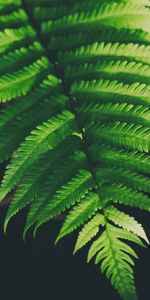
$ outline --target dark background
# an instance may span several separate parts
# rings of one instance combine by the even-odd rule
[[[55,247],[53,244],[60,227],[60,220],[55,220],[50,222],[41,228],[38,233],[36,239],[33,239],[31,234],[28,234],[25,244],[22,240],[22,232],[25,219],[26,211],[22,212],[14,218],[8,227],[7,236],[4,236],[2,227],[7,208],[3,207],[0,210],[0,284],[0,300],[31,300],[39,299],[44,300],[50,299],[54,300],[63,299],[68,300],[73,299],[94,300],[98,299],[109,300],[118,300],[120,299],[107,280],[104,276],[100,274],[99,266],[95,266],[93,261],[89,264],[86,263],[87,249],[84,249],[74,256],[72,256],[76,234],[71,235],[70,237],[66,238]],[[140,247],[135,247],[139,255],[139,260],[136,261],[135,271],[136,275],[136,283],[139,296],[139,300],[150,300],[149,273],[150,265],[149,249],[144,249]],[[148,213],[141,211],[135,214],[135,208],[132,212],[139,220],[143,222],[148,233],[149,219]]]

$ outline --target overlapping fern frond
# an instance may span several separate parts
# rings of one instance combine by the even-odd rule
[[[30,204],[24,231],[24,237],[31,226],[34,226],[34,236],[40,226],[66,210],[67,215],[56,241],[78,229],[79,233],[75,247],[75,253],[94,238],[88,254],[88,261],[96,256],[95,264],[101,263],[101,269],[124,300],[133,300],[137,298],[132,265],[134,265],[133,257],[138,258],[129,241],[144,247],[148,240],[143,228],[133,217],[125,213],[126,205],[150,212],[150,183],[149,179],[150,169],[150,53],[150,0],[85,0],[81,2],[66,0],[0,0],[0,100],[2,108],[0,112],[0,162],[10,159],[0,186],[0,200],[2,201],[9,192],[13,191],[14,196],[8,210],[4,225],[6,231],[9,220],[25,206]]]

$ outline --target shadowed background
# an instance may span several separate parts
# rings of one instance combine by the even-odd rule
[[[94,300],[98,299],[107,300],[119,300],[119,297],[105,277],[99,273],[99,266],[94,266],[94,261],[87,265],[86,260],[88,246],[73,257],[72,254],[75,242],[76,234],[71,235],[67,238],[63,239],[56,247],[53,244],[60,227],[60,221],[56,220],[52,221],[41,227],[37,235],[36,239],[33,239],[31,233],[28,234],[25,244],[22,240],[22,232],[25,220],[26,211],[22,212],[13,219],[8,227],[7,236],[4,236],[2,228],[5,214],[6,214],[6,207],[2,207],[0,210],[0,253],[1,260],[0,267],[0,300],[22,300],[26,299],[57,300],[68,300],[73,299]],[[149,272],[150,264],[149,253],[149,249],[145,249],[135,246],[140,259],[136,261],[135,270],[137,288],[139,296],[139,300],[150,300]],[[132,214],[140,221],[144,224],[147,232],[149,228],[149,215],[143,211],[135,213],[135,210],[132,210]]]

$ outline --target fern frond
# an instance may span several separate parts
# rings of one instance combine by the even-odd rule
[[[23,9],[19,9],[16,11],[12,12],[9,14],[8,15],[4,15],[0,16],[0,30],[2,30],[9,26],[14,27],[22,26],[27,24],[28,18],[26,14]]]
[[[59,2],[57,6],[56,3],[50,4],[48,1],[44,7],[42,2],[38,3],[35,4],[40,6],[34,6],[33,11],[34,18],[39,22],[45,22],[51,20],[56,20],[63,17],[64,16],[79,12],[91,11],[91,9],[99,9],[100,5],[101,7],[102,2],[110,2],[107,0],[101,0],[101,2],[97,1],[99,0],[92,1],[88,0],[84,0],[80,3],[76,3],[76,1],[72,1],[72,6],[70,6],[70,2],[68,1]],[[144,1],[138,4],[142,5],[140,4],[148,5],[149,2],[142,0]],[[135,2],[134,0],[130,0],[130,1]]]
[[[28,217],[28,226],[27,230],[29,229],[32,224],[36,223],[36,222],[41,214],[41,212],[48,204],[50,200],[62,186],[67,184],[70,178],[74,178],[81,168],[85,169],[89,166],[87,166],[87,162],[85,154],[81,151],[76,151],[76,152],[70,155],[70,153],[67,161],[65,155],[64,156],[62,152],[62,157],[63,163],[60,163],[60,167],[59,168],[53,167],[55,168],[51,170],[51,173],[49,169],[49,174],[43,185],[38,187],[38,189],[36,192],[36,196],[32,204]],[[65,144],[68,140],[68,138],[65,142]],[[27,172],[25,176],[28,176]],[[70,150],[73,149],[71,146]],[[78,140],[79,142],[79,137]],[[62,145],[61,143],[60,146]]]
[[[111,182],[106,182],[108,183],[101,183],[101,187],[103,195],[103,199],[104,198],[106,203],[111,202],[122,204],[126,206],[135,207],[145,210],[149,212],[150,210],[150,198],[146,195],[133,189],[121,184],[115,184],[117,183],[111,184]]]
[[[79,31],[79,29],[85,31],[91,31],[97,29],[100,25],[111,26],[118,28],[128,28],[133,29],[137,28],[142,29],[149,32],[149,21],[150,13],[148,9],[142,5],[138,5],[129,3],[118,3],[112,2],[111,4],[107,3],[102,4],[99,9],[94,9],[89,12],[77,13],[64,17],[55,21],[51,21],[42,24],[42,33],[56,34],[62,32],[62,34],[68,32]]]
[[[83,200],[81,200],[79,204],[75,206],[74,207],[70,212],[66,218],[66,219],[64,223],[56,240],[56,243],[63,237],[75,230],[81,225],[85,223],[88,219],[94,215],[97,210],[101,208],[101,204],[98,197],[96,193],[92,192],[89,192]]]
[[[104,61],[92,63],[85,63],[77,65],[67,66],[65,70],[65,79],[69,81],[79,80],[84,79],[84,80],[95,78],[114,79],[118,79],[118,80],[126,82],[126,81],[130,82],[134,81],[145,83],[150,83],[149,76],[150,78],[150,69],[148,64],[140,62],[132,61],[132,62],[125,60],[104,60]]]
[[[35,5],[41,5],[39,6],[34,6],[33,13],[33,15],[36,21],[41,22],[45,22],[51,20],[55,20],[64,16],[80,11],[90,11],[96,5],[97,8],[100,4],[99,5],[99,1],[96,0],[95,2],[87,1],[88,0],[84,1],[80,2],[82,3],[77,3],[74,1],[72,1],[72,5],[73,4],[71,7],[69,1],[63,1],[58,3],[58,6],[56,2],[52,4],[51,5],[48,1],[46,4],[47,5],[43,7],[43,3],[41,2]]]
[[[86,105],[82,105],[78,110],[84,121],[91,119],[98,120],[97,122],[102,123],[107,121],[115,121],[119,120],[122,121],[131,122],[142,125],[146,127],[149,127],[150,123],[150,109],[146,107],[140,105],[136,105],[124,103],[116,103],[114,104],[109,102],[106,104],[98,104],[94,105],[92,104]]]
[[[7,107],[3,109],[0,113],[0,161],[3,161],[4,159],[8,159],[10,155],[24,139],[28,135],[29,135],[31,130],[40,123],[59,112],[65,108],[65,104],[68,99],[67,97],[61,94],[60,81],[55,77],[50,75],[43,80],[33,92],[24,97]],[[53,96],[49,97],[49,93],[52,93]],[[17,137],[16,132],[18,132]]]
[[[128,150],[132,150],[134,149],[143,152],[149,153],[150,147],[150,134],[149,129],[148,127],[144,127],[140,125],[135,125],[131,123],[122,122],[122,123],[118,121],[118,122],[104,124],[100,126],[96,129],[95,127],[95,130],[91,129],[88,133],[88,141],[90,141],[90,143],[101,140],[101,142],[104,142],[109,145],[116,146],[123,148],[122,147]]]
[[[0,100],[1,102],[5,102],[10,100],[16,97],[26,95],[34,86],[38,79],[41,74],[43,75],[44,71],[48,70],[50,67],[49,61],[44,57],[43,57],[32,64],[14,73],[3,75],[0,80]]]
[[[44,51],[44,50],[40,43],[35,41],[27,47],[22,47],[13,51],[11,51],[6,54],[5,54],[0,57],[0,71],[3,72],[10,72],[11,70],[15,70],[16,68],[24,66],[24,65],[29,63],[43,55]]]
[[[51,179],[51,183],[53,179],[52,190],[56,184],[55,183],[56,177],[58,183],[65,170],[64,164],[62,168],[61,162],[63,157],[65,161],[65,155],[69,156],[68,157],[68,161],[73,172],[75,164],[76,170],[79,163],[82,164],[82,160],[84,160],[84,157],[81,152],[80,154],[76,152],[80,147],[80,141],[78,137],[73,136],[68,138],[64,141],[60,145],[56,146],[54,150],[49,151],[40,157],[28,170],[25,174],[22,180],[17,189],[14,197],[9,207],[5,221],[4,227],[6,232],[7,225],[10,219],[22,208],[35,199],[39,195],[41,191],[41,186],[43,193],[46,185],[50,185],[49,176]],[[61,166],[57,172],[56,171],[58,163]],[[43,202],[39,200],[40,208]],[[71,171],[70,173],[67,167],[66,171],[71,175]],[[48,195],[50,195],[50,187],[48,190]],[[36,211],[38,206],[36,202]],[[63,148],[62,146],[66,146]],[[76,153],[72,154],[74,152]]]
[[[113,169],[108,167],[106,167],[104,166],[97,170],[97,173],[99,180],[104,180],[112,182],[122,183],[132,188],[132,187],[140,191],[144,191],[145,192],[150,193],[150,190],[149,181],[148,177],[142,175],[136,172],[132,172],[128,170],[124,170],[123,168],[119,169],[114,167]]]
[[[5,30],[0,32],[0,52],[1,54],[5,52],[6,50],[9,51],[10,51],[14,44],[18,42],[30,41],[34,41],[36,36],[36,34],[33,28],[29,25],[25,26],[23,26],[18,29],[5,29]]]
[[[92,245],[89,251],[88,257],[88,261],[97,254],[95,264],[101,262],[101,271],[106,273],[106,277],[111,280],[112,284],[119,293],[122,298],[126,300],[133,299],[137,299],[136,290],[134,284],[133,272],[129,264],[134,264],[133,260],[132,260],[131,256],[138,258],[134,250],[124,242],[120,241],[123,239],[132,241],[141,245],[143,245],[142,241],[134,234],[130,232],[120,229],[109,224],[107,224],[106,230],[102,234]]]
[[[102,226],[106,225],[105,224],[104,216],[102,214],[98,214],[98,212],[83,228],[79,234],[75,248],[74,253],[75,253],[84,246],[98,233],[100,225]]]
[[[116,166],[121,167],[128,170],[129,169],[140,172],[145,173],[150,173],[150,159],[149,155],[136,151],[126,151],[123,149],[111,148],[113,147],[109,146],[97,144],[90,147],[90,152],[94,161],[96,162],[98,161],[101,163],[108,164],[113,167]]]
[[[10,105],[2,110],[1,109],[0,116],[0,128],[3,130],[12,121],[16,119],[19,115],[24,113],[24,112],[32,107],[32,105],[36,104],[41,101],[44,99],[42,98],[47,98],[50,93],[52,93],[52,94],[57,91],[58,93],[61,91],[60,86],[60,80],[53,75],[48,74],[48,76],[44,78],[42,82],[40,82],[38,86],[28,95],[22,98],[21,101],[18,101],[12,105]],[[62,95],[62,101],[59,102],[63,102],[63,99],[67,99],[66,95]]]
[[[114,223],[114,224],[119,226],[131,232],[132,232],[137,235],[143,239],[148,243],[150,243],[149,242],[146,235],[144,230],[141,224],[140,224],[132,217],[119,210],[115,207],[114,206],[110,206],[106,208],[106,214],[108,219]]]
[[[148,242],[144,229],[134,218],[124,212],[127,206],[150,211],[150,190],[149,183],[150,163],[149,157],[150,145],[150,75],[150,31],[149,27],[150,13],[150,2],[146,0],[85,0],[81,1],[71,0],[0,0],[0,100],[2,108],[0,112],[0,162],[9,159],[0,188],[0,201],[15,188],[14,196],[7,213],[4,225],[5,232],[10,219],[22,209],[30,204],[23,234],[24,238],[30,227],[34,225],[34,236],[41,225],[64,212],[68,214],[55,242],[79,228],[79,233],[75,249],[75,253],[94,238],[94,242],[89,250],[88,261],[96,254],[96,264],[101,262],[101,269],[111,281],[123,300],[137,300],[134,282],[132,266],[137,255],[129,244],[133,242],[141,246],[145,246],[142,240]],[[95,239],[98,232],[100,236]],[[123,208],[116,208],[115,205]]]
[[[144,245],[140,238],[136,235],[132,233],[127,231],[128,230],[121,229],[108,223],[108,228],[112,234],[112,236],[115,231],[117,235],[117,236],[122,239],[128,239],[126,240],[131,241],[137,243],[139,245],[144,246]],[[103,243],[105,243],[106,234],[105,230],[102,235],[96,240],[93,242],[89,250],[88,255],[88,263],[103,247]],[[137,256],[135,252],[133,250],[133,256],[137,258]],[[121,235],[122,232],[122,237]]]
[[[51,201],[47,201],[47,203],[45,207],[40,211],[34,233],[36,233],[37,229],[44,223],[60,213],[74,205],[75,203],[80,201],[90,189],[94,186],[93,179],[91,173],[85,170],[80,170],[78,174],[73,178],[65,185],[61,187],[51,199]],[[35,219],[35,216],[33,219],[33,216],[35,212],[31,210],[28,216],[24,232],[24,235]]]
[[[60,112],[61,108],[63,109],[65,105],[64,99],[60,96],[62,95],[58,95],[53,98],[43,100],[43,101],[36,104],[37,105],[32,105],[32,107],[23,113],[22,114],[21,116],[17,116],[17,120],[12,120],[6,127],[0,128],[0,160],[2,161],[5,159],[9,158],[10,156],[13,152],[15,150],[19,147],[20,143],[24,141],[25,137],[29,135],[34,126],[36,126],[40,123],[46,121],[44,120],[54,116],[55,114]],[[62,104],[59,103],[60,100],[62,100]],[[17,133],[17,138],[16,135],[16,131]],[[55,101],[55,105],[54,103],[53,101]],[[34,114],[33,116],[33,112],[34,110]],[[4,129],[5,131],[2,130]]]
[[[66,34],[65,36],[63,35],[52,36],[50,40],[48,42],[48,48],[57,51],[59,51],[58,56],[62,58],[58,61],[62,64],[64,60],[63,60],[66,53],[64,53],[69,51],[69,61],[70,59],[70,51],[72,51],[82,46],[86,49],[85,46],[91,44],[95,43],[100,44],[100,42],[109,42],[116,43],[114,42],[125,43],[131,43],[134,45],[133,43],[149,45],[150,35],[150,33],[144,32],[146,31],[136,29],[136,30],[123,29],[121,30],[110,27],[105,26],[105,27],[102,26],[97,32],[93,32],[90,36],[88,32],[82,32]],[[69,63],[65,57],[66,64],[68,64]],[[63,51],[63,56],[62,54]]]
[[[14,187],[24,174],[30,165],[38,158],[40,154],[44,153],[51,149],[52,149],[68,136],[73,134],[77,130],[75,121],[74,120],[74,115],[68,111],[65,111],[60,114],[37,127],[37,130],[32,131],[32,135],[28,136],[22,144],[16,153],[13,159],[11,164],[9,165],[2,184],[0,191],[0,199],[2,200],[7,193]]]
[[[130,61],[131,59],[134,61],[146,63],[150,64],[150,45],[140,44],[127,43],[123,43],[115,42],[117,43],[108,42],[110,43],[100,42],[102,43],[95,42],[94,44],[90,44],[79,48],[74,51],[65,52],[59,53],[58,57],[60,64],[66,65],[67,64],[74,64],[78,63],[89,62],[101,59],[119,59],[126,60]]]
[[[149,106],[150,104],[150,96],[149,98],[150,90],[150,85],[143,84],[139,82],[135,82],[130,84],[122,82],[120,82],[116,80],[107,80],[99,79],[101,80],[97,80],[76,82],[72,85],[72,89],[71,89],[73,94],[77,99],[79,103],[84,99],[85,103],[86,103],[92,100],[98,100],[102,102],[112,102],[110,101],[117,102],[120,98],[119,102],[127,102],[137,104],[145,105]]]

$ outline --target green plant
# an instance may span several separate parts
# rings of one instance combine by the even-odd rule
[[[132,300],[137,299],[132,267],[134,263],[132,257],[138,257],[128,241],[144,246],[144,240],[148,242],[144,229],[135,219],[124,212],[124,206],[131,206],[150,211],[150,183],[148,175],[150,171],[149,151],[150,147],[150,36],[150,0],[117,0],[113,1],[103,0],[84,0],[80,2],[73,0],[0,0],[0,100],[2,104],[0,115],[0,161],[11,159],[7,166],[0,190],[1,201],[10,191],[14,190],[14,196],[8,210],[4,226],[5,232],[9,221],[20,209],[30,204],[24,231],[24,238],[30,227],[34,225],[34,236],[40,226],[65,210],[67,215],[56,242],[81,226],[74,252],[76,252],[95,237],[88,254],[88,262],[94,255],[96,264],[101,262],[101,271],[104,272],[123,299]]]

